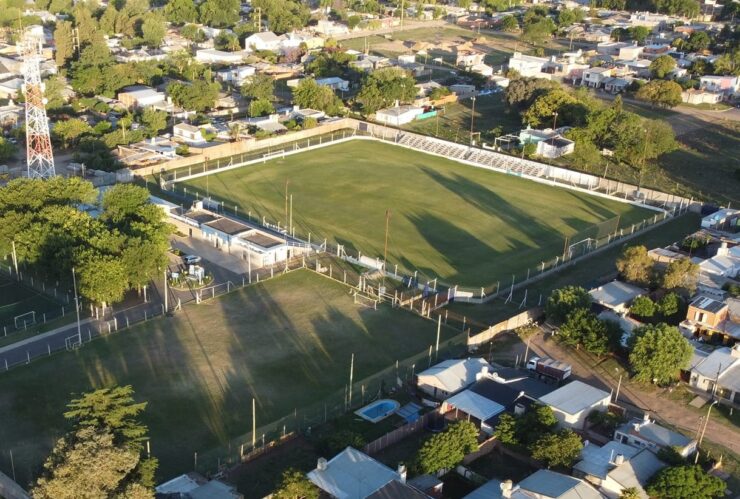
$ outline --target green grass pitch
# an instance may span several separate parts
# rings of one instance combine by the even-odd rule
[[[227,213],[238,204],[238,212],[285,224],[285,183],[289,181],[288,190],[293,196],[293,222],[298,235],[344,244],[356,254],[358,250],[369,256],[383,257],[386,209],[391,209],[388,263],[412,271],[417,269],[428,276],[437,276],[448,283],[469,286],[489,286],[499,280],[506,283],[514,273],[521,279],[528,269],[562,254],[565,237],[580,233],[595,224],[621,215],[621,226],[626,227],[654,214],[627,204],[465,165],[446,159],[379,142],[357,140],[200,178],[178,185],[224,201]]]
[[[14,325],[14,318],[19,315],[34,311],[36,312],[36,321],[41,322],[43,312],[53,312],[60,315],[62,305],[40,293],[20,284],[7,276],[4,275],[0,277],[0,333],[2,333],[2,327],[7,326],[9,331]]]
[[[207,451],[251,430],[251,400],[257,398],[257,425],[262,426],[342,390],[348,380],[351,353],[355,354],[355,382],[411,356],[425,352],[436,339],[436,323],[383,304],[377,311],[354,304],[347,287],[303,269],[196,306],[188,306],[171,318],[153,320],[135,328],[94,341],[73,353],[64,353],[0,375],[0,439],[3,451],[0,455],[0,470],[10,472],[7,451],[12,450],[19,482],[25,485],[37,472],[56,438],[65,430],[64,409],[72,394],[114,384],[132,384],[138,399],[149,402],[144,418],[150,429],[152,451],[160,460],[161,478],[192,470],[194,451],[203,457]],[[460,333],[444,328],[442,340]]]

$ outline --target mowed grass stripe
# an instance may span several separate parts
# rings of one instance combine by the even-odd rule
[[[4,450],[12,449],[20,482],[25,484],[38,470],[54,441],[66,428],[62,414],[71,395],[113,384],[132,384],[139,400],[149,401],[144,420],[150,427],[153,453],[160,459],[162,479],[192,469],[193,451],[201,454],[251,430],[251,400],[256,397],[259,427],[341,391],[348,379],[351,353],[355,353],[355,382],[371,375],[401,360],[426,351],[436,338],[436,324],[404,311],[382,306],[376,311],[355,305],[347,287],[303,269],[199,305],[186,307],[172,318],[155,320],[130,330],[95,341],[73,353],[64,353],[0,375],[0,441]],[[459,333],[443,328],[442,341]],[[1,454],[0,469],[5,469],[7,455]]]
[[[565,237],[580,233],[595,224],[621,215],[621,226],[626,227],[654,214],[649,211],[615,201],[460,164],[453,161],[382,143],[357,140],[193,180],[178,186],[208,194],[224,202],[227,211],[238,205],[240,213],[285,224],[285,183],[293,197],[293,220],[297,234],[305,238],[310,231],[313,241],[326,238],[332,243],[344,244],[355,253],[383,257],[386,209],[391,209],[390,237],[388,262],[438,277],[449,283],[470,286],[484,286],[511,279],[512,274],[523,276],[526,270],[562,253]]]

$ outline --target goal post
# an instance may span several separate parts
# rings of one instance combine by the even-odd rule
[[[278,158],[284,159],[285,157],[285,151],[286,150],[282,149],[280,150],[267,153],[264,153],[262,158],[264,163],[269,160],[271,159]]]
[[[377,306],[379,300],[355,291],[354,296],[354,303],[368,308],[372,308],[373,310],[377,310]]]
[[[23,314],[14,317],[14,322],[16,329],[24,329],[30,325],[36,324],[35,311],[30,311]]]
[[[81,347],[81,343],[80,338],[78,335],[74,335],[65,338],[65,346],[68,351],[79,349]]]

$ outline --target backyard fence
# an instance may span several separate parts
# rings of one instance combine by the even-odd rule
[[[440,416],[436,410],[424,414],[415,421],[406,424],[392,431],[365,445],[362,450],[368,455],[372,455],[399,441],[404,439],[423,430],[429,421]]]
[[[533,322],[543,314],[543,309],[540,307],[536,307],[511,317],[467,338],[468,351],[475,351],[477,347],[490,341],[502,332],[509,331]]]

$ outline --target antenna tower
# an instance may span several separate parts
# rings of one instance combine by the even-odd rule
[[[43,30],[41,26],[33,26],[23,31],[20,46],[20,50],[23,61],[23,72],[24,78],[27,157],[27,170],[29,178],[52,178],[55,174],[55,169],[45,105],[47,101],[43,96],[44,85],[41,81],[40,66],[42,58],[41,53],[43,42]]]

